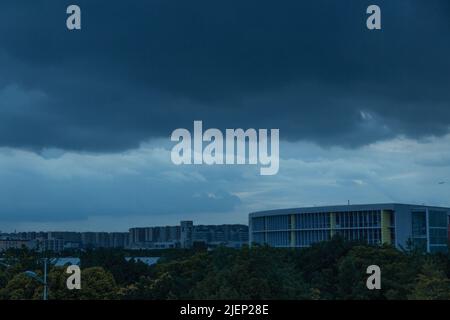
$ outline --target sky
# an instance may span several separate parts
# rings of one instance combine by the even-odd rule
[[[133,226],[174,225],[184,218],[199,223],[247,223],[249,212],[268,209],[352,203],[398,202],[450,206],[450,2],[446,0],[346,1],[329,0],[301,1],[234,0],[222,1],[201,0],[65,1],[59,0],[25,1],[3,0],[0,4],[0,231],[33,230],[124,231]],[[193,129],[193,120],[202,120],[204,128],[278,128],[280,132],[280,170],[276,176],[260,176],[258,165],[175,166],[170,159],[172,131],[178,128]],[[82,30],[70,31],[66,28],[66,8],[71,4],[79,4],[82,14]],[[381,8],[382,30],[371,31],[366,28],[366,7],[375,3]]]

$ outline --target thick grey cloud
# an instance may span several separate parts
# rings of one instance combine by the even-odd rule
[[[290,0],[276,3],[264,0],[198,1],[147,0],[123,1],[75,1],[82,8],[83,29],[80,33],[65,30],[65,10],[70,1],[8,1],[0,3],[0,146],[36,149],[55,147],[74,150],[115,151],[134,148],[147,138],[168,136],[174,128],[191,126],[194,119],[204,120],[206,126],[225,128],[236,127],[280,128],[282,138],[290,140],[309,140],[324,145],[361,146],[378,140],[404,135],[417,138],[448,133],[450,121],[450,3],[446,0],[424,1],[376,1],[382,8],[383,31],[370,32],[365,27],[365,10],[372,1],[304,1]]]

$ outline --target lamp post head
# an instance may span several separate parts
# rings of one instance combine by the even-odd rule
[[[43,284],[45,284],[44,280],[38,276],[35,272],[31,271],[25,271],[25,275]]]

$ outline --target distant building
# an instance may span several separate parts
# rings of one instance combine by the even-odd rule
[[[231,225],[225,224],[223,225],[201,225],[193,226],[193,230],[192,241],[197,243],[202,242],[210,247],[218,246],[222,245],[232,247],[240,247],[244,244],[247,244],[249,238],[248,231],[248,227],[245,225],[241,225],[237,224]]]
[[[131,246],[142,245],[145,243],[151,241],[148,239],[152,239],[153,236],[152,231],[150,228],[131,228],[129,231],[130,244]]]
[[[83,248],[80,242],[64,242],[63,249],[66,250],[75,250]]]
[[[28,240],[43,240],[48,238],[48,233],[46,232],[20,232],[16,234],[18,238]]]
[[[10,249],[20,249],[24,248],[33,249],[36,247],[36,243],[33,241],[21,239],[0,239],[0,252],[3,251]]]
[[[188,248],[192,247],[193,241],[193,221],[181,221],[180,226],[180,239],[181,247],[184,248]]]
[[[180,226],[164,226],[158,227],[134,228],[129,229],[129,237],[130,241],[129,246],[132,248],[174,248],[179,246],[180,238]]]
[[[192,221],[181,221],[179,226],[161,226],[137,228],[132,228],[127,232],[74,232],[62,231],[40,232],[25,232],[9,234],[2,234],[0,239],[17,242],[4,242],[3,247],[8,248],[21,247],[23,244],[30,248],[36,248],[40,250],[59,252],[65,250],[111,248],[152,249],[189,248],[193,247],[194,243],[209,247],[215,247],[221,245],[232,247],[239,247],[248,243],[248,227],[244,225],[202,225],[194,226]]]
[[[56,231],[47,232],[47,237],[42,238],[44,243],[47,242],[47,247],[49,251],[51,247],[56,249],[51,251],[61,251],[65,249],[78,249],[82,247],[81,233],[77,232]],[[62,244],[62,249],[61,246],[61,242]]]
[[[97,244],[96,241],[97,237],[95,232],[82,232],[81,234],[81,238],[82,246],[85,248],[95,248]]]
[[[43,251],[61,252],[62,251],[64,250],[64,240],[60,239],[45,239],[47,240],[39,241],[38,244],[38,248]]]
[[[124,248],[128,247],[129,243],[129,233],[127,232],[114,232],[109,234],[110,246],[112,248]]]
[[[181,233],[181,227],[179,226],[166,226],[164,227],[158,227],[159,231],[159,235],[157,239],[157,242],[176,242],[180,239]]]
[[[191,248],[196,243],[201,243],[206,246],[211,247],[222,245],[232,247],[240,247],[248,242],[248,227],[245,225],[199,225],[195,226],[192,221],[181,221],[179,226],[150,227],[146,228],[132,228],[129,230],[130,236],[130,247],[138,249],[149,248],[157,249],[178,248]]]
[[[81,234],[78,232],[48,232],[47,235],[47,239],[57,239],[65,241],[63,242],[80,243],[81,241]]]
[[[107,232],[96,232],[95,235],[96,236],[95,241],[95,247],[98,248],[110,248],[109,235]]]
[[[128,232],[114,232],[110,233],[104,232],[81,232],[81,243],[83,248],[89,248],[93,249],[98,248],[124,248],[128,246],[129,242],[129,236],[130,236]]]
[[[8,239],[17,239],[25,241],[32,241],[36,243],[36,247],[41,250],[60,252],[67,249],[98,248],[126,248],[129,244],[129,232],[115,232],[111,233],[103,232],[56,232],[52,231],[50,232],[26,232],[10,234]]]
[[[316,242],[330,240],[333,235],[340,235],[349,240],[361,240],[374,245],[380,245],[385,243],[394,245],[399,248],[407,248],[409,244],[428,252],[446,252],[448,248],[448,228],[450,208],[417,205],[399,204],[368,204],[366,205],[349,205],[318,207],[312,207],[255,212],[249,214],[249,221],[250,243],[266,244],[277,247],[307,247]]]

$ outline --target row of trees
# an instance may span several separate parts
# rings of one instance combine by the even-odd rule
[[[158,251],[162,257],[159,263],[151,267],[139,262],[124,260],[125,252],[118,250],[100,250],[81,253],[82,269],[82,290],[70,290],[66,288],[67,275],[64,268],[51,268],[49,275],[49,299],[450,299],[450,259],[448,255],[440,254],[429,255],[414,251],[401,251],[389,246],[376,247],[358,243],[349,243],[337,237],[330,241],[317,244],[309,248],[300,250],[259,247],[237,249],[221,248],[212,251],[180,250]],[[0,268],[0,299],[41,299],[43,286],[24,275],[23,271],[32,269],[39,273],[41,268],[36,262],[37,254],[23,249],[7,253],[6,259],[11,261],[11,268]],[[381,290],[368,290],[366,286],[366,267],[374,264],[381,267]]]

